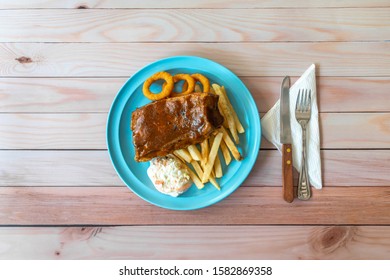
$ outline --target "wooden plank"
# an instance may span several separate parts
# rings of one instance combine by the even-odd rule
[[[342,1],[336,0],[331,0],[327,1],[317,0],[308,1],[302,0],[285,1],[281,0],[269,0],[265,1],[245,0],[241,1],[211,0],[183,1],[179,0],[166,0],[162,1],[148,0],[138,1],[116,0],[86,0],[82,1],[76,0],[59,1],[53,0],[20,0],[16,1],[4,1],[0,7],[0,9],[30,9],[37,8],[41,9],[48,8],[77,8],[81,9],[92,8],[252,8],[289,8],[332,7],[389,7],[388,0],[373,0],[369,1],[363,0],[346,0]]]
[[[89,112],[99,112],[108,113],[111,104],[122,85],[126,82],[127,78],[28,78],[0,78],[0,112],[34,112],[38,113]]]
[[[106,128],[107,114],[85,113],[57,114],[39,114],[5,113],[0,115],[0,149],[106,149]],[[321,148],[368,149],[385,149],[390,148],[389,135],[390,117],[390,113],[320,113]],[[262,148],[272,148],[274,147],[265,141],[262,144]]]
[[[124,185],[115,172],[111,164],[107,151],[0,151],[0,170],[1,177],[0,186],[119,186]],[[390,159],[390,151],[370,151],[366,150],[360,151],[341,150],[341,151],[327,150],[321,152],[322,162],[323,183],[325,187],[338,186],[386,186],[390,181],[390,167],[384,163]],[[262,150],[252,171],[242,186],[281,186],[281,157],[278,151],[272,150]]]
[[[112,167],[107,151],[0,151],[0,187],[13,186],[23,187],[30,186],[125,186],[119,178]],[[327,187],[338,186],[390,186],[390,176],[386,163],[390,157],[390,150],[325,150],[321,152],[322,162],[323,185]],[[261,186],[281,186],[281,156],[277,150],[261,150],[254,168],[243,185],[252,187]]]
[[[321,151],[322,167],[322,178],[324,187],[339,186],[390,186],[390,175],[388,171],[388,167],[384,163],[390,159],[390,151],[370,150],[326,150]],[[281,154],[277,151],[261,150],[256,163],[252,171],[243,185],[246,186],[281,186],[282,179],[281,162]],[[295,179],[298,179],[298,174],[295,174]]]
[[[2,114],[0,120],[0,149],[106,149],[105,136],[105,131],[107,114],[86,114],[80,113],[78,114]]]
[[[318,104],[320,112],[390,112],[390,96],[387,92],[387,89],[390,88],[390,79],[386,77],[317,77],[316,81],[317,85],[317,92]],[[260,112],[267,112],[276,102],[280,97],[280,87],[283,77],[243,77],[243,81],[251,92],[255,100]],[[291,77],[292,85],[300,77]]]
[[[148,42],[209,42],[216,41],[220,42],[281,41],[360,41],[381,40],[390,39],[390,8],[364,8],[336,9],[332,8],[314,9],[297,9],[266,9],[261,11],[252,9],[215,9],[181,10],[173,9],[157,10],[153,9],[121,10],[26,10],[0,10],[0,42]],[[200,33],[199,30],[208,30]]]
[[[0,224],[5,225],[150,225],[178,225],[182,224],[201,225],[234,225],[286,224],[295,225],[304,224],[323,225],[327,224],[360,225],[390,225],[390,194],[389,187],[348,187],[326,188],[319,190],[313,190],[313,195],[310,201],[302,201],[296,200],[291,204],[284,201],[281,196],[281,188],[266,187],[256,188],[241,187],[226,199],[213,206],[194,211],[175,211],[163,209],[150,204],[140,198],[125,187],[8,187],[2,187],[0,191]]]
[[[129,76],[147,64],[161,58],[180,55],[193,55],[209,58],[226,66],[240,76],[283,76],[287,74],[293,76],[300,76],[312,62],[319,65],[317,76],[390,76],[390,42],[293,42],[289,43],[275,42],[268,43],[114,43],[100,43],[96,44],[86,43],[4,43],[0,44],[0,75],[6,77],[39,77],[78,76],[82,77],[95,76]]]
[[[32,78],[28,79],[22,78],[0,78],[0,112],[26,112],[30,113],[39,112],[51,113],[66,112],[76,113],[81,112],[98,112],[107,113],[111,104],[120,88],[126,82],[127,77],[120,78]],[[363,77],[359,78],[349,77],[317,77],[318,101],[320,112],[390,112],[390,97],[386,90],[390,87],[390,79],[386,77]],[[284,77],[243,77],[242,79],[250,91],[255,100],[260,112],[267,112],[276,102],[280,96],[280,83]],[[299,77],[291,77],[293,84]]]
[[[341,114],[320,114],[320,127],[321,139],[324,143],[323,147],[332,148],[343,148],[347,149],[360,148],[390,148],[389,134],[390,132],[390,114],[388,113],[369,114],[351,113],[343,113]]]
[[[0,186],[123,186],[124,184],[117,175],[111,163],[108,152],[104,151],[0,151],[0,176],[1,174]]]
[[[136,259],[251,259],[326,259],[330,260],[349,259],[387,259],[390,246],[390,226],[385,226],[124,226],[120,227],[66,227],[0,228],[0,243],[2,250],[0,254],[0,259]],[[188,247],[188,240],[195,245]]]

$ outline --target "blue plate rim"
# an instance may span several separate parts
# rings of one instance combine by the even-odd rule
[[[154,61],[146,65],[137,71],[130,77],[125,82],[118,91],[110,107],[106,123],[106,144],[111,162],[117,174],[124,184],[135,194],[142,199],[154,205],[165,209],[182,211],[195,210],[207,207],[219,202],[227,197],[237,190],[249,175],[257,159],[260,148],[261,140],[261,126],[259,114],[251,119],[255,122],[252,123],[254,131],[254,144],[252,152],[244,175],[240,176],[240,179],[222,195],[216,197],[205,202],[201,203],[196,206],[182,207],[176,207],[173,205],[163,205],[147,198],[141,195],[125,181],[120,171],[120,166],[117,166],[116,159],[125,164],[124,158],[114,158],[115,154],[117,157],[119,148],[115,148],[114,144],[112,139],[116,139],[120,137],[109,132],[113,129],[110,125],[113,121],[114,116],[120,120],[121,114],[116,113],[114,109],[120,101],[121,95],[124,89],[132,80],[137,78],[141,73],[159,64],[166,63],[175,60],[175,63],[182,63],[187,60],[194,60],[216,66],[235,78],[247,92],[246,97],[250,100],[251,111],[259,112],[258,111],[256,104],[251,93],[239,77],[226,67],[214,61],[207,58],[196,56],[182,56],[171,56]],[[146,186],[131,172],[132,181],[133,186],[135,184],[141,185],[141,187]],[[116,144],[116,147],[120,146],[119,139]],[[185,67],[185,65],[179,65],[176,67]],[[129,98],[134,92],[134,91],[129,94]],[[110,141],[110,135],[113,136]],[[118,153],[121,157],[122,153]]]

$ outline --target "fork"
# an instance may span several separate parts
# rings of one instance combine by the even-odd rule
[[[298,93],[297,101],[296,102],[295,115],[296,119],[302,128],[302,161],[298,184],[298,199],[303,200],[307,200],[311,198],[311,193],[308,175],[307,167],[306,138],[306,128],[311,116],[311,90],[307,90],[301,89]]]

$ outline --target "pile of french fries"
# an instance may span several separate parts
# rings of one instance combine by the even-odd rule
[[[218,108],[221,114],[224,118],[223,126],[219,129],[210,137],[197,145],[192,145],[187,148],[174,151],[174,155],[193,168],[188,168],[191,178],[199,190],[200,188],[201,190],[208,181],[219,190],[221,189],[216,179],[222,177],[223,173],[221,160],[218,153],[220,149],[227,167],[230,164],[232,160],[231,154],[235,160],[239,161],[244,159],[236,147],[239,143],[239,133],[244,133],[245,130],[240,121],[228,98],[224,87],[213,83],[211,91],[219,96]],[[195,92],[200,92],[201,90],[198,84],[195,87]]]

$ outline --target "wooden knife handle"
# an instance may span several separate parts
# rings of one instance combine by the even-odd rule
[[[282,159],[283,191],[283,197],[285,201],[291,203],[294,199],[293,175],[292,146],[291,144],[290,144],[283,144],[282,147]]]

